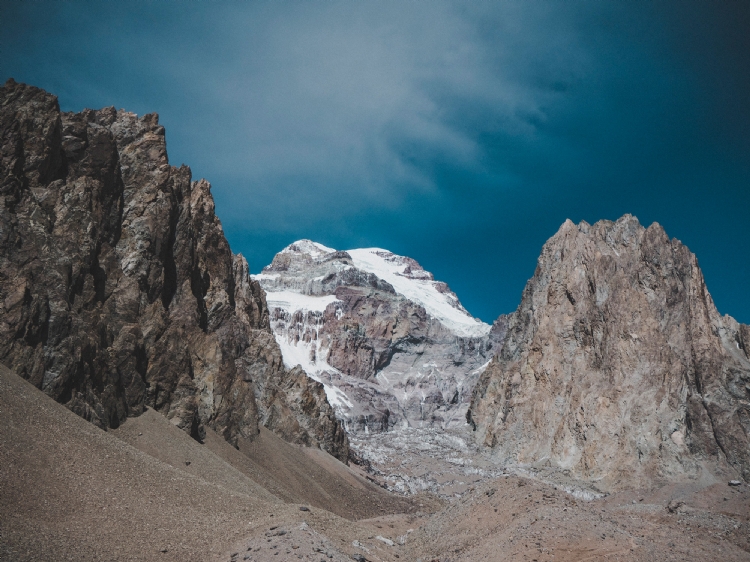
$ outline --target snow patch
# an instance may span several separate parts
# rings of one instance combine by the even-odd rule
[[[473,375],[479,375],[483,374],[491,362],[492,358],[475,370],[470,373]]]
[[[402,258],[386,250],[375,248],[347,250],[355,267],[373,274],[392,285],[397,292],[412,301],[424,307],[427,313],[459,336],[470,337],[482,337],[490,332],[491,326],[473,317],[460,307],[454,296],[439,291],[428,275],[420,276],[408,275],[404,272],[409,265]]]
[[[307,343],[302,341],[294,343],[275,332],[275,338],[280,348],[285,366],[290,369],[298,365],[302,367],[307,376],[323,385],[329,404],[337,411],[343,408],[352,408],[353,405],[344,392],[332,385],[326,383],[321,375],[327,371],[338,371],[325,361],[311,360],[314,342]]]
[[[325,246],[307,239],[303,239],[295,242],[283,249],[280,253],[300,253],[307,254],[314,258],[316,258],[336,251],[336,250]]]
[[[262,283],[262,281],[278,279],[281,275],[278,273],[260,273],[258,274],[251,274],[250,276],[252,279]]]
[[[324,312],[328,305],[339,300],[334,295],[312,296],[290,291],[277,291],[275,292],[266,292],[266,299],[269,309],[274,308],[280,308],[292,313],[298,311],[309,312]]]

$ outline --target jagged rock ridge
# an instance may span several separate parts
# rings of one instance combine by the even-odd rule
[[[348,442],[320,386],[298,371],[287,372],[269,326],[268,312],[262,288],[250,278],[244,257],[232,255],[215,212],[208,182],[191,180],[190,168],[169,166],[164,131],[155,113],[141,117],[115,108],[62,114],[54,95],[10,80],[0,89],[0,167],[0,361],[72,410],[101,427],[114,427],[150,406],[199,439],[206,423],[230,442],[257,435],[259,421],[289,440],[322,447],[343,460],[348,456]]]
[[[283,249],[259,275],[254,276],[267,292],[272,327],[288,366],[299,365],[312,377],[324,383],[330,400],[350,431],[380,431],[403,427],[446,427],[465,424],[464,417],[473,385],[492,355],[494,346],[503,338],[505,325],[502,319],[493,328],[472,317],[445,283],[437,281],[414,260],[377,248],[338,251],[308,240],[300,240]]]
[[[682,475],[697,476],[702,466],[710,469],[731,466],[747,480],[750,474],[750,328],[717,311],[707,289],[695,255],[676,239],[670,240],[658,223],[646,228],[628,214],[616,222],[602,221],[592,225],[567,221],[544,246],[533,278],[527,283],[519,309],[510,316],[504,344],[475,387],[468,419],[475,427],[479,441],[495,449],[498,460],[511,463],[549,463],[567,470],[574,476],[600,481],[605,485],[634,484]]]

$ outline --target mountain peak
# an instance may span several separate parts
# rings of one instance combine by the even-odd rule
[[[382,248],[368,248],[339,251],[308,239],[301,239],[284,248],[275,257],[255,278],[263,283],[266,291],[270,293],[288,289],[293,285],[305,294],[317,294],[326,289],[313,289],[309,283],[314,279],[324,279],[334,270],[339,272],[350,267],[374,276],[382,283],[392,286],[395,292],[423,307],[427,313],[457,335],[464,337],[479,337],[487,335],[491,329],[489,325],[471,316],[445,282],[435,281],[433,274],[426,270],[413,258],[399,255]],[[294,281],[280,279],[279,275],[286,277],[293,275]],[[274,301],[273,296],[269,295],[269,302]],[[324,266],[322,262],[331,263]]]
[[[312,257],[319,257],[323,255],[335,252],[336,250],[325,246],[321,244],[308,239],[301,239],[284,248],[280,253],[289,253],[306,254]]]
[[[548,462],[578,477],[596,479],[599,485],[615,486],[622,482],[646,484],[667,474],[696,476],[703,461],[722,471],[729,465],[746,479],[750,474],[745,389],[750,379],[750,359],[742,346],[745,329],[729,316],[720,317],[708,293],[696,257],[680,241],[670,239],[657,222],[645,229],[633,215],[626,215],[616,221],[600,221],[593,224],[566,222],[543,248],[534,277],[527,283],[519,308],[508,318],[507,339],[475,388],[469,418],[482,442],[494,448],[496,456],[522,463]]]
[[[463,424],[471,388],[488,360],[497,338],[490,338],[491,327],[470,315],[446,283],[438,281],[415,260],[378,247],[338,251],[307,239],[294,242],[279,252],[261,274],[253,276],[265,290],[271,325],[287,366],[300,365],[308,375],[323,384],[329,400],[350,429],[367,431],[403,427]]]

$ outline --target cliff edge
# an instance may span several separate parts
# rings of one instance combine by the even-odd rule
[[[150,406],[200,441],[207,425],[235,445],[238,437],[252,438],[259,432],[259,420],[288,440],[323,448],[344,461],[348,456],[348,441],[319,384],[286,369],[270,328],[264,292],[249,276],[245,258],[232,254],[215,211],[208,181],[192,181],[190,168],[169,166],[164,130],[155,114],[141,116],[112,108],[61,114],[56,96],[10,79],[0,91],[0,361],[81,416],[102,428],[115,427]]]

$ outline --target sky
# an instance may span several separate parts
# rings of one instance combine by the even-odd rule
[[[750,324],[750,3],[741,0],[671,2],[548,0],[469,2],[406,0],[395,2],[173,1],[61,2],[6,0],[0,4],[0,81],[12,77],[55,93],[64,111],[113,106],[141,114],[156,112],[166,129],[170,163],[190,165],[194,177],[211,181],[217,211],[233,251],[243,253],[256,274],[286,245],[305,237],[335,248],[379,247],[412,257],[450,286],[471,313],[487,322],[518,307],[524,285],[533,274],[541,247],[565,220],[594,222],[633,213],[646,226],[656,221],[695,252],[718,310]]]

